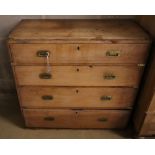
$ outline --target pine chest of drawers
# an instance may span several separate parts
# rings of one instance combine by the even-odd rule
[[[148,54],[150,43],[149,36],[135,23],[131,21],[121,20],[22,20],[9,35],[8,43],[16,84],[19,99],[21,108],[25,121],[27,127],[63,128],[125,128],[128,122],[139,86]]]

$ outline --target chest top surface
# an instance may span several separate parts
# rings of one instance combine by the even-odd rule
[[[124,41],[128,43],[148,42],[150,41],[149,37],[145,31],[134,22],[129,20],[22,20],[13,30],[10,34],[9,37],[9,41],[13,43],[24,42],[29,42],[29,43],[53,41],[59,42],[60,41],[72,42],[85,41],[99,42],[112,43],[122,42]]]

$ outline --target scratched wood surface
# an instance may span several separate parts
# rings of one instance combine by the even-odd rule
[[[114,20],[79,20],[75,19],[77,20],[24,20],[18,24],[9,36],[10,42],[18,41],[22,42],[35,42],[37,41],[42,43],[45,41],[53,42],[54,41],[73,42],[74,40],[77,44],[78,41],[83,41],[81,42],[88,41],[94,41],[111,42],[119,42],[123,41],[130,42],[140,42],[138,41],[148,42],[149,38],[147,34],[135,23],[128,20],[116,20],[114,23]]]

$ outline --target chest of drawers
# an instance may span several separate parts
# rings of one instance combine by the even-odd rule
[[[150,38],[137,24],[131,21],[115,20],[22,20],[9,35],[8,43],[17,89],[19,99],[21,108],[25,121],[27,127],[62,128],[122,128],[126,127],[132,111],[134,102],[139,86],[146,61],[150,44]]]

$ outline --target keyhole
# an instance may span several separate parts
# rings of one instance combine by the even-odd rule
[[[75,69],[78,71],[76,72],[79,72],[79,68]]]
[[[80,50],[80,48],[81,47],[77,46],[77,50]]]
[[[80,90],[76,89],[76,93],[79,93],[79,91]]]

